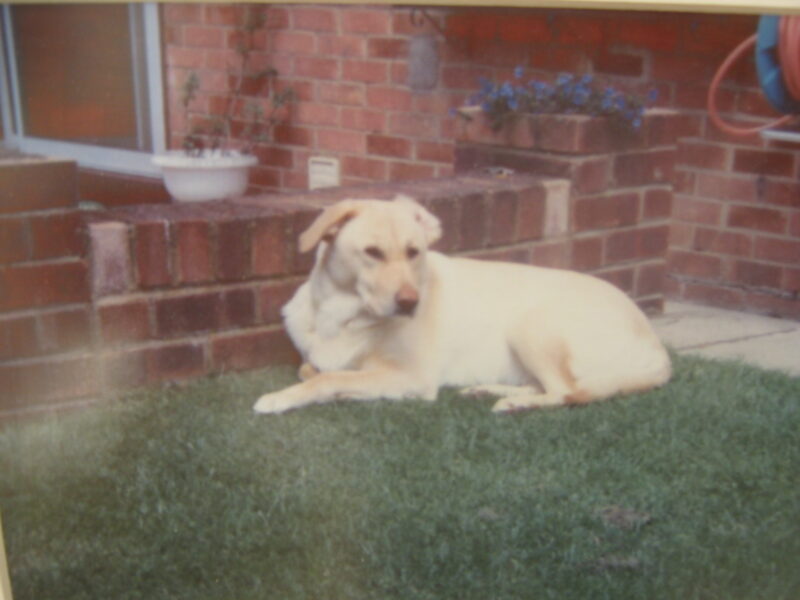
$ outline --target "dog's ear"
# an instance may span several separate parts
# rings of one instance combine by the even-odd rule
[[[325,209],[305,231],[299,236],[299,249],[302,253],[312,250],[321,240],[332,241],[336,234],[343,225],[357,214],[359,210],[359,205],[356,201],[348,200],[344,200],[333,205]]]
[[[395,197],[393,201],[405,204],[411,209],[415,219],[421,226],[425,234],[427,244],[430,245],[437,241],[443,235],[440,220],[432,214],[411,197],[402,194]]]

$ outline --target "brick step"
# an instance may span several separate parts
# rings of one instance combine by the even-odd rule
[[[7,215],[0,215],[0,265],[69,257],[81,257],[86,255],[85,237],[80,211],[74,208],[59,208],[59,209],[35,212],[15,213]]]
[[[88,303],[90,299],[87,260],[69,257],[64,259],[0,266],[0,313],[65,304]]]

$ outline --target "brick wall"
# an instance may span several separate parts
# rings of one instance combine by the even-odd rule
[[[69,397],[90,395],[96,391],[93,380],[82,375],[90,371],[87,349],[91,342],[91,313],[86,246],[77,205],[77,177],[75,163],[64,161],[15,157],[0,162],[0,411],[23,407],[30,408],[41,402],[57,401]],[[29,404],[29,395],[37,400]]]
[[[444,232],[436,248],[451,254],[571,267],[597,273],[626,289],[646,310],[661,307],[665,244],[657,241],[666,223],[658,199],[642,195],[632,198],[611,199],[633,212],[614,224],[596,215],[593,206],[572,203],[569,180],[520,174],[498,175],[477,171],[450,177],[392,184],[383,183],[292,194],[254,195],[227,202],[141,205],[88,214],[64,237],[65,251],[53,252],[54,230],[48,243],[37,248],[34,204],[55,218],[62,204],[41,206],[37,178],[25,178],[33,186],[14,195],[29,202],[28,211],[3,217],[3,223],[18,223],[20,247],[6,245],[0,277],[4,313],[0,317],[0,417],[55,407],[64,407],[135,387],[189,379],[208,374],[296,362],[298,358],[281,325],[279,310],[305,278],[312,264],[312,253],[299,254],[296,240],[322,208],[345,197],[390,199],[400,192],[415,197],[442,220]],[[569,253],[569,264],[564,264],[567,238],[576,227],[587,246]],[[593,262],[596,242],[608,245],[608,263]],[[74,164],[56,187],[74,189]]]
[[[476,175],[415,182],[398,186],[387,184],[286,195],[251,196],[235,201],[202,204],[138,206],[100,213],[87,222],[91,261],[91,284],[95,327],[93,351],[97,385],[105,392],[186,379],[208,374],[296,362],[298,358],[282,327],[279,310],[305,278],[312,263],[312,254],[299,254],[296,241],[321,208],[344,197],[392,198],[399,192],[411,194],[440,216],[447,226],[438,247],[449,252],[472,255],[495,256],[527,262],[534,248],[547,242],[545,218],[561,201],[557,191],[568,186],[567,182],[548,182],[528,176],[504,178]]]
[[[306,161],[314,153],[340,157],[345,184],[369,181],[396,181],[451,174],[458,126],[448,112],[476,89],[478,76],[510,78],[514,66],[524,65],[529,76],[550,77],[559,71],[588,72],[634,91],[660,90],[660,106],[677,109],[687,116],[674,175],[676,186],[669,285],[672,294],[687,299],[800,318],[798,258],[800,251],[800,146],[729,137],[713,128],[705,112],[706,92],[713,73],[730,50],[756,29],[755,16],[529,9],[429,9],[434,24],[420,17],[418,26],[411,23],[411,8],[362,6],[272,5],[267,10],[269,29],[260,40],[259,60],[280,70],[280,85],[293,85],[300,96],[288,124],[277,129],[274,144],[264,150],[254,183],[262,189],[299,190],[307,186]],[[180,84],[190,69],[199,69],[205,88],[195,110],[202,116],[217,107],[226,62],[231,61],[236,5],[164,5],[164,15],[172,143],[176,146],[185,125],[177,105]],[[752,60],[744,60],[720,90],[719,103],[726,117],[762,122],[772,114],[756,85]],[[440,56],[437,84],[432,91],[412,91],[408,85],[408,46],[415,35],[434,35]]]

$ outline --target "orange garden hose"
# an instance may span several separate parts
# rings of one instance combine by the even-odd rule
[[[758,37],[755,33],[739,44],[721,64],[712,80],[709,90],[707,106],[711,120],[719,128],[727,133],[738,136],[746,136],[756,134],[764,130],[781,126],[793,120],[797,115],[787,115],[764,125],[744,128],[735,126],[723,121],[720,116],[716,101],[716,95],[720,84],[730,69],[732,65],[755,46]],[[780,42],[778,48],[778,54],[785,87],[790,95],[796,100],[800,101],[800,17],[791,17],[783,16],[780,21]]]

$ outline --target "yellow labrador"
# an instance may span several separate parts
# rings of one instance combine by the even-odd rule
[[[261,397],[253,407],[259,413],[278,413],[308,405],[347,398],[355,400],[419,398],[434,400],[440,386],[462,386],[468,393],[500,396],[493,409],[498,412],[594,401],[620,393],[645,390],[665,383],[671,375],[670,358],[643,314],[625,294],[604,280],[570,271],[451,257],[427,249],[441,234],[440,222],[413,199],[398,196],[394,201],[346,200],[327,208],[300,237],[300,251],[316,250],[316,261],[310,276],[282,310],[286,329],[305,361],[300,371],[302,382]]]

